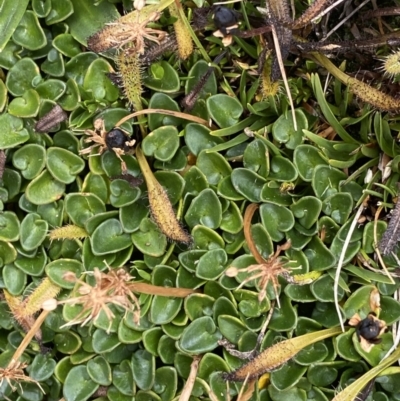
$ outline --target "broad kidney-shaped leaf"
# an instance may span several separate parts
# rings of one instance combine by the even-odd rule
[[[103,255],[120,251],[128,247],[132,244],[129,234],[124,233],[120,222],[116,219],[108,219],[99,225],[94,231],[91,238],[91,242],[93,253],[96,255]]]
[[[27,130],[23,126],[23,121],[19,118],[13,116],[7,113],[3,113],[5,114],[0,115],[0,128],[1,126],[0,135],[0,149],[4,149],[11,148],[15,147],[25,142],[29,139],[29,134]]]
[[[222,218],[222,207],[220,202],[217,196],[213,190],[207,188],[202,191],[198,196],[193,199],[185,215],[185,219],[187,223],[191,228],[198,224],[201,224],[207,227],[214,229],[218,228],[221,222]]]
[[[69,372],[65,380],[63,391],[63,395],[66,401],[85,401],[90,398],[93,393],[98,389],[99,385],[92,380],[87,372],[86,366],[80,365],[72,368]]]
[[[45,169],[41,174],[29,183],[26,189],[26,198],[32,203],[36,205],[41,205],[49,203],[56,201],[61,198],[65,190],[65,184],[57,180]]]
[[[206,102],[207,109],[211,117],[217,124],[221,128],[226,128],[231,126],[237,123],[240,117],[243,112],[243,108],[240,102],[236,99],[232,97],[225,94],[219,94],[209,97]]]
[[[195,320],[184,330],[180,339],[179,345],[181,349],[190,354],[200,354],[211,351],[218,346],[218,342],[221,338],[221,334],[218,330],[212,318],[208,316],[204,316]]]
[[[69,184],[75,181],[76,175],[80,173],[84,169],[85,165],[84,161],[80,157],[69,151],[62,148],[52,147],[47,150],[47,159],[46,161],[47,167],[52,176],[59,181],[66,184]]]
[[[153,156],[157,159],[161,161],[168,161],[172,159],[178,149],[179,145],[179,141],[178,130],[173,126],[164,126],[156,129],[152,132],[146,136],[142,143],[142,147],[143,151],[146,156]]]

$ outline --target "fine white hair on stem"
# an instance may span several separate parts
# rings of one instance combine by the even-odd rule
[[[362,212],[363,212],[364,206],[362,203],[359,207],[350,227],[349,231],[346,237],[338,263],[335,276],[334,287],[334,298],[335,306],[339,319],[340,324],[343,332],[345,331],[344,327],[344,323],[340,309],[338,298],[338,290],[340,275],[344,260],[345,256],[347,250],[352,236]]]

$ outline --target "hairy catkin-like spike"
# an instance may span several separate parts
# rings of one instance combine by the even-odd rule
[[[141,68],[140,57],[138,53],[134,51],[121,51],[118,55],[116,60],[118,69],[120,74],[124,93],[128,100],[136,111],[141,110],[142,106],[140,98],[140,95],[142,91],[142,72]]]
[[[264,66],[261,74],[260,75],[260,85],[261,93],[263,98],[267,98],[270,96],[274,96],[278,93],[279,87],[279,81],[272,81],[271,76],[271,71],[272,61],[270,57],[268,57],[268,58],[264,64]]]
[[[173,23],[176,38],[178,46],[178,52],[180,59],[185,60],[192,54],[193,50],[193,42],[189,31],[186,26],[182,16],[180,12],[179,8],[181,8],[181,4],[174,2],[169,7],[170,15],[178,19]]]
[[[385,111],[400,111],[400,100],[397,99],[380,91],[361,81],[348,75],[335,66],[328,58],[320,53],[314,52],[310,54],[314,60],[315,60],[327,69],[332,75],[343,83],[348,86],[349,90],[363,101],[368,103],[380,110]]]
[[[340,327],[336,327],[311,333],[277,343],[266,349],[240,368],[233,372],[223,375],[226,380],[233,381],[243,381],[247,379],[253,379],[258,377],[264,373],[273,371],[292,358],[305,347],[314,343],[333,336],[342,332]]]
[[[74,225],[67,225],[65,226],[59,227],[54,229],[49,232],[49,238],[52,242],[54,240],[65,239],[78,239],[88,237],[89,235],[84,228]]]
[[[385,111],[400,111],[400,100],[393,97],[380,91],[357,79],[349,77],[347,83],[349,90],[357,96],[362,100],[370,104],[380,110]]]
[[[55,298],[62,288],[53,283],[50,279],[46,277],[39,285],[23,302],[23,310],[22,315],[23,317],[32,316],[42,308],[42,304],[46,301],[50,299]]]
[[[176,216],[170,201],[166,192],[156,179],[150,168],[144,155],[139,146],[136,150],[136,156],[140,167],[146,182],[150,207],[152,216],[160,230],[164,234],[171,240],[187,244],[192,244],[192,237],[183,229]]]

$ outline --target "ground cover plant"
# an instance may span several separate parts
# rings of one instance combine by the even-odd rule
[[[400,396],[399,299],[399,117],[399,8],[395,1],[254,1],[217,4],[204,1],[82,0],[2,0],[0,10],[0,398],[10,400],[122,401],[219,400],[325,401],[330,400],[398,400]]]

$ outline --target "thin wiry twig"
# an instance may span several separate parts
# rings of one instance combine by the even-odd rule
[[[338,300],[338,290],[340,275],[344,260],[345,256],[347,250],[354,231],[358,222],[358,220],[362,213],[364,208],[363,202],[359,207],[350,227],[349,231],[346,237],[338,263],[335,276],[334,287],[334,298],[335,306],[338,316],[341,327],[343,332],[345,332],[344,323],[341,312]]]
[[[341,21],[330,31],[327,34],[321,41],[323,41],[325,40],[341,26],[357,12],[366,4],[371,0],[366,0],[362,3],[356,8],[345,18]]]

